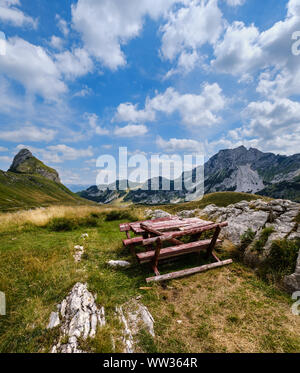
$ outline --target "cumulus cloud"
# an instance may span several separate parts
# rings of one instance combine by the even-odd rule
[[[286,98],[278,98],[271,101],[251,102],[246,108],[243,113],[245,123],[242,127],[229,132],[229,138],[236,141],[240,139],[244,139],[244,144],[259,148],[263,150],[288,154],[299,153],[300,133],[300,103]]]
[[[163,57],[172,61],[178,55],[187,50],[195,50],[204,44],[209,43],[213,44],[218,38],[223,29],[222,24],[222,14],[217,5],[217,0],[200,1],[194,0],[187,2],[188,6],[180,8],[170,14],[168,22],[160,29],[163,34],[161,52]]]
[[[115,136],[124,137],[130,138],[131,137],[141,136],[145,135],[148,131],[147,127],[144,125],[138,125],[130,124],[124,127],[116,127],[114,131]]]
[[[63,39],[54,35],[53,35],[50,40],[49,43],[50,46],[55,49],[59,50],[63,49],[64,41]]]
[[[138,36],[142,31],[144,19],[147,15],[153,19],[157,19],[165,14],[173,4],[183,2],[178,0],[129,0],[125,2],[124,0],[78,0],[78,3],[72,5],[72,20],[74,29],[78,31],[82,36],[85,47],[89,52],[92,55],[106,67],[114,70],[126,64],[126,58],[122,50],[122,45],[124,45],[130,40]]]
[[[109,131],[107,129],[103,128],[98,124],[99,118],[95,113],[86,113],[85,112],[84,117],[88,121],[89,125],[93,132],[94,133],[98,135],[108,135],[109,133]]]
[[[262,32],[254,25],[247,26],[242,22],[235,22],[227,27],[223,39],[218,41],[215,46],[214,53],[216,57],[212,64],[218,71],[236,75],[242,75],[253,74],[260,70],[268,68],[268,70],[261,73],[257,90],[261,93],[267,96],[280,96],[282,97],[300,93],[300,87],[297,83],[300,78],[300,70],[299,59],[292,54],[292,42],[291,38],[294,31],[300,30],[300,0],[290,0],[287,5],[287,13],[285,19],[277,22],[270,28]]]
[[[25,26],[30,26],[36,28],[37,26],[37,21],[35,20],[31,17],[25,14],[19,9],[16,7],[21,5],[20,1],[18,0],[0,0],[0,20],[3,22],[9,23],[13,25],[18,27]]]
[[[66,92],[67,88],[65,84],[61,79],[61,72],[49,54],[42,47],[34,45],[18,37],[14,37],[7,40],[6,45],[6,55],[0,58],[0,71],[2,72],[12,79],[21,83],[29,94],[37,94],[46,99],[52,100],[56,100],[58,96]]]
[[[49,142],[54,139],[57,132],[55,130],[44,128],[39,128],[35,126],[27,126],[29,125],[12,130],[0,130],[0,138],[3,140],[13,142],[27,141],[36,142],[42,142],[40,141]]]
[[[189,139],[183,139],[171,138],[169,141],[163,140],[159,135],[156,140],[156,144],[166,152],[168,153],[172,153],[185,151],[198,152],[202,152],[203,148],[202,143],[199,142],[195,140]]]
[[[246,0],[225,0],[228,5],[231,6],[240,6],[244,4]]]
[[[48,163],[62,163],[66,161],[73,161],[81,158],[85,158],[93,156],[93,150],[90,145],[87,149],[78,149],[62,144],[47,146],[43,148],[38,148],[26,145],[20,144],[17,147],[18,150],[25,148],[29,149],[33,153],[40,157],[43,162]]]
[[[222,94],[222,90],[217,83],[212,84],[204,83],[201,94],[181,94],[171,87],[161,94],[157,94],[153,99],[147,98],[144,109],[138,110],[136,105],[125,103],[127,110],[124,110],[125,106],[121,104],[118,108],[115,120],[121,121],[148,120],[154,121],[156,117],[156,113],[160,112],[169,115],[179,112],[182,121],[185,125],[192,126],[210,126],[221,121],[220,117],[216,114],[225,107],[225,99]]]
[[[80,48],[76,48],[72,51],[66,51],[62,53],[55,55],[56,63],[57,67],[61,73],[63,73],[67,78],[72,79],[85,75],[93,70],[93,63],[86,50]]]

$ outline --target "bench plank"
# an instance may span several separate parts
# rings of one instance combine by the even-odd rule
[[[161,249],[160,254],[158,258],[159,260],[169,258],[176,256],[184,255],[190,253],[197,252],[201,250],[206,250],[210,247],[211,240],[202,240],[204,241],[191,242],[191,243],[179,245],[172,247]],[[154,250],[150,251],[136,254],[137,257],[140,263],[148,263],[152,261],[155,256],[155,251]],[[218,239],[217,243],[221,243],[223,241],[219,240]]]

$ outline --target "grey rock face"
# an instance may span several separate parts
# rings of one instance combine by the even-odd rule
[[[14,158],[13,162],[9,170],[12,171],[12,172],[17,170],[20,164],[24,163],[27,159],[33,158],[33,156],[31,152],[27,149],[22,149]]]
[[[124,345],[124,353],[130,353],[141,352],[143,351],[138,351],[137,342],[138,335],[141,330],[145,330],[153,337],[155,336],[154,327],[154,320],[148,309],[144,305],[140,303],[136,300],[131,300],[122,306],[116,308],[116,312],[123,327],[123,334],[122,341]]]
[[[52,353],[83,353],[78,344],[79,337],[85,340],[89,337],[93,338],[95,336],[98,324],[101,327],[105,325],[105,314],[103,306],[99,310],[95,302],[95,298],[87,289],[87,284],[77,283],[69,294],[58,307],[61,318],[60,336],[58,342],[52,349]],[[51,314],[51,321],[55,320],[54,316]]]

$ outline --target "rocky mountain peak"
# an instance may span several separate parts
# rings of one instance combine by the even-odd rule
[[[9,171],[14,172],[18,172],[18,167],[27,160],[34,157],[33,156],[32,153],[27,149],[23,149],[19,151],[19,152],[14,158],[13,162],[9,170]]]
[[[37,174],[55,182],[60,183],[59,175],[57,171],[47,166],[33,155],[28,149],[21,149],[15,157],[11,166],[8,171],[13,173],[30,174]]]

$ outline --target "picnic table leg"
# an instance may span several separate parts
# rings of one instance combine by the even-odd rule
[[[219,227],[218,226],[215,230],[215,232],[210,244],[207,250],[207,256],[209,259],[209,256],[213,255],[213,251],[216,245],[219,235],[221,231],[221,228]]]
[[[152,267],[156,276],[159,276],[160,274],[157,267],[158,266],[158,262],[160,253],[162,246],[161,239],[157,240],[157,245],[155,251],[155,255],[152,263]]]

